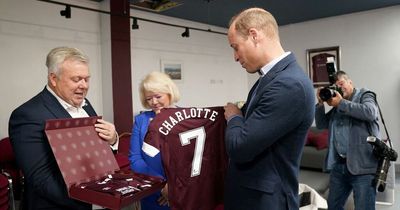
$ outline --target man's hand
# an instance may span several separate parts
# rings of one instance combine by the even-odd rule
[[[116,130],[114,124],[113,124],[102,119],[98,119],[96,124],[95,125],[95,129],[97,133],[98,131],[99,136],[106,141],[111,145],[113,145],[116,143],[117,139],[117,135]]]
[[[224,106],[225,111],[224,115],[226,120],[232,119],[231,118],[235,115],[237,115],[242,116],[242,112],[241,111],[237,106],[237,105],[234,104],[229,102],[230,103],[226,103],[228,104]]]
[[[327,101],[328,105],[335,107],[337,107],[338,106],[340,102],[343,98],[339,92],[335,90],[335,96],[330,99]]]
[[[319,105],[323,105],[323,101],[320,97],[319,94],[320,96],[320,92],[322,88],[323,90],[323,87],[319,87],[318,89],[317,87],[317,91],[316,95],[318,102]]]

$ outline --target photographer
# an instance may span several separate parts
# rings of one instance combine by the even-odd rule
[[[355,207],[356,210],[375,210],[375,203],[376,191],[373,182],[379,161],[373,153],[373,147],[366,140],[369,135],[379,136],[378,115],[379,117],[378,108],[373,93],[367,91],[369,90],[355,88],[352,81],[344,71],[338,71],[335,76],[335,85],[342,93],[336,90],[332,97],[324,101],[320,97],[320,87],[317,91],[318,104],[316,106],[315,118],[317,128],[322,129],[329,129],[329,148],[325,164],[325,169],[330,172],[330,178],[328,202],[328,208],[333,210],[344,209],[344,205],[351,192],[353,191]],[[329,112],[325,113],[324,102],[333,107]]]

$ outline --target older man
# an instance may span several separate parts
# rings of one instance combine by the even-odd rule
[[[9,123],[9,135],[18,164],[21,168],[25,177],[25,186],[24,209],[91,209],[91,205],[76,200],[70,199],[60,171],[56,162],[44,131],[46,119],[73,118],[95,116],[96,113],[89,101],[85,98],[89,87],[89,58],[78,49],[66,47],[59,47],[50,51],[47,57],[46,63],[48,70],[48,82],[45,88],[37,95],[23,104],[12,112]],[[118,145],[118,138],[114,125],[104,120],[99,120],[95,126],[99,136],[110,144],[114,150]]]

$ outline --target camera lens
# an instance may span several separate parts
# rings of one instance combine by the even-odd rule
[[[333,90],[329,88],[325,87],[326,88],[321,89],[319,93],[319,98],[320,96],[321,100],[326,101],[335,96],[335,94],[334,90]]]
[[[383,159],[379,166],[378,167],[377,173],[375,178],[376,186],[376,187],[379,192],[383,192],[385,190],[387,177],[388,172],[390,165],[390,160],[387,158],[383,158]]]

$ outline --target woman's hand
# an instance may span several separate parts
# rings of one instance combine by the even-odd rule
[[[161,195],[159,199],[156,201],[160,204],[158,205],[164,206],[168,205],[169,207],[168,194],[168,185],[167,183],[161,191]]]

